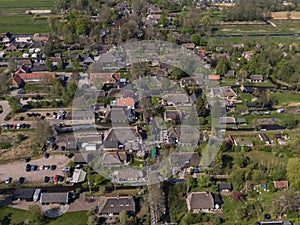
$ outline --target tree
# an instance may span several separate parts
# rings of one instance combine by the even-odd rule
[[[199,117],[204,117],[208,116],[208,110],[206,106],[207,103],[204,100],[201,96],[197,98],[196,103],[196,110],[198,114]]]
[[[9,91],[9,80],[7,76],[3,73],[0,73],[0,93],[3,94],[7,94]]]
[[[22,108],[20,101],[20,99],[15,97],[8,97],[8,102],[12,110],[13,115],[15,113],[16,113],[20,112]]]
[[[65,91],[63,86],[60,80],[56,78],[53,81],[50,94],[51,94],[51,96],[53,100],[60,99],[61,99],[64,93],[64,91]]]
[[[45,224],[45,218],[42,209],[39,205],[35,204],[31,204],[33,205],[29,205],[28,209],[26,213],[26,219],[25,223],[27,224],[34,225],[41,225]]]
[[[180,80],[180,79],[188,76],[188,74],[182,70],[176,67],[172,69],[171,73],[171,77],[176,80]]]
[[[286,168],[287,173],[287,177],[290,184],[290,187],[294,188],[294,189],[299,191],[300,189],[300,178],[299,174],[300,168],[300,157],[296,158],[289,159],[287,166],[287,170]]]
[[[99,224],[99,220],[98,218],[95,214],[94,209],[90,209],[87,214],[88,218],[87,223],[87,225],[97,225]]]
[[[229,68],[229,63],[225,57],[221,57],[218,61],[216,69],[216,73],[223,76],[224,75],[226,74]]]
[[[211,181],[209,175],[205,174],[200,174],[202,175],[199,175],[197,179],[198,187],[202,188],[206,188],[210,186],[211,185]]]
[[[120,222],[125,225],[126,225],[129,219],[129,217],[126,211],[124,209],[120,214]]]
[[[39,119],[36,123],[36,128],[34,132],[34,136],[35,144],[39,147],[43,145],[48,139],[51,135],[51,129],[50,125],[48,121]]]
[[[295,119],[294,115],[290,115],[285,119],[284,124],[288,129],[293,129],[297,127],[299,123],[299,120]]]

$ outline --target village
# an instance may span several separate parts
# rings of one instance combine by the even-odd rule
[[[0,205],[3,209],[0,215],[0,224],[12,224],[23,221],[7,216],[11,209],[17,214],[26,210],[35,212],[34,216],[26,218],[33,224],[70,224],[73,216],[79,219],[77,224],[279,224],[287,225],[300,223],[299,153],[298,146],[300,138],[298,133],[300,117],[299,92],[299,39],[284,42],[258,38],[252,42],[245,38],[228,44],[210,43],[204,38],[214,36],[210,32],[217,27],[216,21],[204,23],[205,14],[201,19],[201,27],[192,21],[180,20],[181,12],[187,13],[182,17],[196,16],[192,10],[185,10],[189,5],[180,8],[177,3],[171,3],[180,10],[163,10],[154,4],[149,4],[136,11],[136,5],[120,1],[112,7],[118,16],[114,21],[103,21],[111,26],[102,26],[95,42],[91,42],[92,23],[96,26],[101,15],[88,17],[93,22],[82,21],[90,30],[76,31],[73,37],[59,27],[59,21],[53,22],[52,32],[47,33],[21,34],[6,32],[0,35],[0,110],[1,137],[0,143]],[[235,1],[215,1],[210,5],[209,1],[195,1],[195,9],[206,12],[212,9],[211,18],[223,11],[223,7],[234,7]],[[171,34],[163,41],[142,41],[151,35],[163,34],[165,29]],[[79,21],[75,26],[67,16],[66,22],[80,30]],[[182,23],[182,30],[177,30],[176,23]],[[130,39],[134,44],[123,42]],[[285,8],[292,4],[284,3]],[[155,33],[151,29],[160,30]]]

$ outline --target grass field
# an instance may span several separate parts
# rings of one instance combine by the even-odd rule
[[[76,212],[73,212],[67,213],[55,219],[49,219],[49,221],[45,224],[50,225],[68,225],[72,224],[81,225],[86,225],[87,219],[87,211],[80,211]],[[9,207],[1,207],[0,210],[0,224],[24,224],[21,222],[24,222],[26,218],[26,211]]]
[[[15,15],[11,15],[9,16],[0,16],[0,33],[2,33],[9,32],[18,34],[19,33],[42,33],[49,32],[50,30],[47,20],[37,20],[32,18],[32,16],[28,15],[17,16]]]
[[[20,13],[25,13],[26,10],[33,9],[52,9],[53,4],[53,0],[33,0],[35,1],[29,0],[0,0],[0,14]]]
[[[300,104],[300,93],[297,94],[293,93],[289,94],[275,93],[270,93],[270,98],[273,98],[277,100],[278,101],[278,105],[283,106],[295,103]]]

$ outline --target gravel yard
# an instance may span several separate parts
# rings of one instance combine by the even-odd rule
[[[20,176],[21,177],[25,177],[25,183],[44,183],[44,179],[45,175],[50,177],[55,175],[56,174],[64,176],[63,168],[66,167],[70,159],[69,159],[63,155],[49,155],[51,156],[47,159],[43,157],[38,159],[31,160],[28,164],[38,166],[38,169],[35,171],[26,172],[25,169],[27,163],[24,161],[18,161],[10,163],[0,164],[0,183],[4,183],[6,178],[8,177],[12,177],[12,183],[18,182]],[[55,170],[47,169],[49,170],[40,170],[40,165],[55,165],[57,166]]]

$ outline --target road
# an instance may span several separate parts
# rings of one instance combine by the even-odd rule
[[[0,101],[0,105],[2,106],[3,110],[3,111],[0,115],[0,124],[2,124],[6,121],[4,119],[6,115],[10,112],[10,107],[8,103],[8,101],[2,100],[4,101]]]

